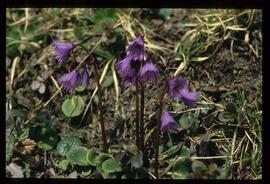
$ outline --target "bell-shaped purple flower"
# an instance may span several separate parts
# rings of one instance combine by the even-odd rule
[[[188,88],[188,81],[179,77],[175,77],[177,78],[171,79],[168,81],[170,94],[171,94],[174,99],[175,100],[177,101],[182,100],[188,107],[192,107],[195,105],[198,95],[198,93],[196,92],[190,92]]]
[[[121,77],[123,81],[125,88],[129,87],[134,81],[135,79],[136,74],[135,74],[134,70],[133,70],[131,65],[132,65],[131,57],[128,56],[116,64],[116,67],[117,71]]]
[[[132,84],[135,80],[135,76],[134,71],[133,73],[129,73],[129,74],[124,76],[123,79],[124,83],[123,81],[124,84],[124,87],[127,88],[132,85]]]
[[[79,84],[84,86],[87,87],[88,87],[90,83],[89,74],[86,67],[85,66],[82,72],[79,76],[79,83],[78,81]]]
[[[140,70],[139,74],[138,75],[138,76],[140,80],[140,81],[145,82],[150,82],[148,83],[154,82],[158,80],[160,76],[159,70],[156,67],[152,62],[152,60],[148,60],[143,66]]]
[[[75,89],[79,81],[79,76],[76,71],[76,69],[73,70],[73,71],[64,75],[59,79],[59,83],[70,92],[73,92]]]
[[[137,36],[135,40],[130,43],[127,49],[128,56],[130,56],[132,60],[137,61],[142,61],[144,58],[145,53],[143,37],[140,35],[138,36]]]
[[[76,47],[75,46],[73,43],[67,43],[58,41],[54,41],[52,44],[53,47],[56,55],[56,59],[60,62],[58,63],[63,63],[64,60],[67,59],[67,58],[72,50]]]
[[[169,112],[163,112],[161,120],[162,124],[161,125],[161,131],[164,132],[171,132],[175,130],[180,127],[179,125],[173,118],[170,114]]]
[[[116,64],[116,68],[120,76],[127,76],[128,74],[134,72],[132,71],[131,62],[131,57],[128,57],[128,56]]]

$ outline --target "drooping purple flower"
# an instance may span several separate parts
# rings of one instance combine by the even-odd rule
[[[180,127],[179,125],[173,118],[170,114],[169,112],[163,112],[161,120],[162,124],[161,125],[161,131],[164,132],[170,132],[175,130]]]
[[[134,72],[128,74],[124,76],[123,77],[123,82],[124,80],[123,84],[124,82],[124,87],[127,88],[131,85],[133,85],[131,84],[135,81],[135,77],[136,77]]]
[[[74,69],[74,70],[69,73],[68,73],[64,75],[59,79],[59,83],[70,92],[73,92],[75,89],[79,81],[79,76],[76,71],[76,69]]]
[[[148,60],[143,66],[140,70],[139,74],[138,75],[139,79],[144,82],[150,82],[150,83],[158,80],[160,76],[159,70],[156,67],[152,62],[152,60]]]
[[[82,72],[79,76],[79,83],[78,81],[79,84],[84,86],[87,87],[88,87],[90,83],[89,74],[86,67],[85,66]]]
[[[119,75],[123,77],[128,75],[128,74],[133,72],[131,66],[131,57],[128,56],[116,64],[116,68],[119,74]]]
[[[144,58],[145,53],[143,37],[140,35],[138,36],[137,36],[135,40],[130,43],[127,49],[128,56],[130,56],[132,60],[137,61],[142,61]]]
[[[171,94],[174,99],[174,100],[178,101],[181,100],[189,107],[193,107],[195,104],[197,99],[198,93],[196,92],[190,92],[188,88],[188,81],[179,77],[175,77],[177,78],[171,79],[168,81],[170,94]]]
[[[74,49],[75,45],[72,43],[67,43],[58,41],[54,41],[52,44],[53,47],[56,55],[56,59],[60,62],[58,63],[63,63],[64,60],[67,59],[67,58],[72,50]]]
[[[116,64],[116,67],[117,71],[121,77],[123,81],[125,88],[129,87],[134,81],[135,79],[136,74],[135,73],[133,69],[132,70],[132,65],[131,61],[132,63],[131,57],[128,56]]]

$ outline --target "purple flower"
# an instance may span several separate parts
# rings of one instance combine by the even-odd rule
[[[139,36],[137,36],[135,40],[130,43],[127,49],[128,55],[129,56],[130,56],[132,60],[137,61],[142,61],[144,58],[145,51],[144,48],[144,43],[143,38],[140,34]]]
[[[128,87],[134,82],[136,74],[135,73],[131,65],[132,65],[131,61],[132,62],[130,57],[128,55],[127,57],[116,64],[116,68],[119,74],[124,82],[123,82],[126,89]]]
[[[131,66],[131,58],[128,56],[116,64],[116,68],[118,72],[120,75],[121,76],[123,77],[129,75],[127,74],[133,73]]]
[[[74,49],[75,45],[72,43],[67,43],[58,41],[54,41],[52,44],[52,45],[54,48],[56,56],[56,59],[60,62],[58,63],[63,63],[64,60],[68,57],[70,52]]]
[[[135,74],[134,73],[130,73],[130,74],[124,76],[123,79],[125,88],[128,88],[131,84],[132,86],[133,81],[134,83],[135,78]]]
[[[161,120],[162,122],[161,127],[161,131],[164,132],[170,132],[175,130],[180,127],[179,125],[173,118],[170,114],[169,112],[163,112]]]
[[[76,71],[76,69],[73,70],[73,71],[64,75],[59,79],[59,83],[70,92],[73,92],[75,89],[79,81],[79,76]]]
[[[85,66],[82,72],[79,77],[78,83],[86,87],[88,87],[90,83],[89,74],[86,67]]]
[[[181,100],[189,107],[193,107],[195,104],[197,99],[198,93],[196,92],[190,92],[188,89],[188,81],[183,79],[179,77],[175,77],[177,78],[171,79],[168,82],[169,86],[169,90],[173,98],[177,101]]]
[[[160,76],[159,70],[156,67],[152,62],[152,60],[148,60],[143,66],[140,71],[138,75],[139,79],[144,82],[153,82],[157,80]]]

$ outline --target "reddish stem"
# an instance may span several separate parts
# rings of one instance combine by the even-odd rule
[[[144,151],[144,87],[143,83],[139,83],[141,84],[140,99],[141,97],[140,102],[141,102],[140,105],[140,144],[141,150],[143,154],[143,158],[145,156]]]
[[[158,177],[158,172],[159,160],[158,162],[159,152],[160,132],[161,122],[162,110],[163,104],[163,100],[167,87],[168,83],[166,80],[166,84],[165,82],[164,87],[161,93],[159,101],[159,109],[157,123],[156,136],[156,140],[155,144],[156,142],[155,148],[156,146],[155,159],[155,175],[158,180],[159,175]]]
[[[98,68],[96,62],[94,62],[94,71],[96,78],[97,85],[98,91],[98,105],[100,116],[101,131],[102,135],[103,145],[103,151],[106,152],[107,152],[108,148],[107,142],[105,129],[104,122],[103,112],[102,97],[101,85],[99,79],[100,81],[100,77],[98,73]]]
[[[135,80],[136,92],[136,144],[139,149],[140,149],[140,143],[139,128],[139,89],[138,80],[137,76]]]

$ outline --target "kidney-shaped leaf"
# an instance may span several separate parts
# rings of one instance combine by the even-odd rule
[[[191,171],[192,173],[191,164],[192,164],[190,160],[190,159],[181,158],[177,160],[174,165],[173,172],[173,178],[176,179],[185,179],[189,178]]]
[[[65,116],[70,117],[74,117],[79,116],[82,112],[84,108],[85,104],[84,99],[83,101],[82,97],[78,96],[74,96],[70,99],[66,99],[63,103],[62,106],[62,110],[65,115]]]
[[[104,161],[102,165],[102,169],[107,173],[119,172],[122,171],[121,164],[118,160],[114,159],[109,159],[105,161]]]
[[[66,155],[70,149],[71,149],[77,146],[80,146],[82,143],[80,139],[81,138],[79,138],[75,136],[67,136],[63,138],[57,145],[57,149],[58,153],[62,156],[66,156]]]
[[[87,166],[90,165],[87,158],[88,156],[88,149],[84,147],[80,146],[78,146],[76,147],[71,149],[67,154],[67,158],[70,162],[71,163],[77,165],[83,166]]]

